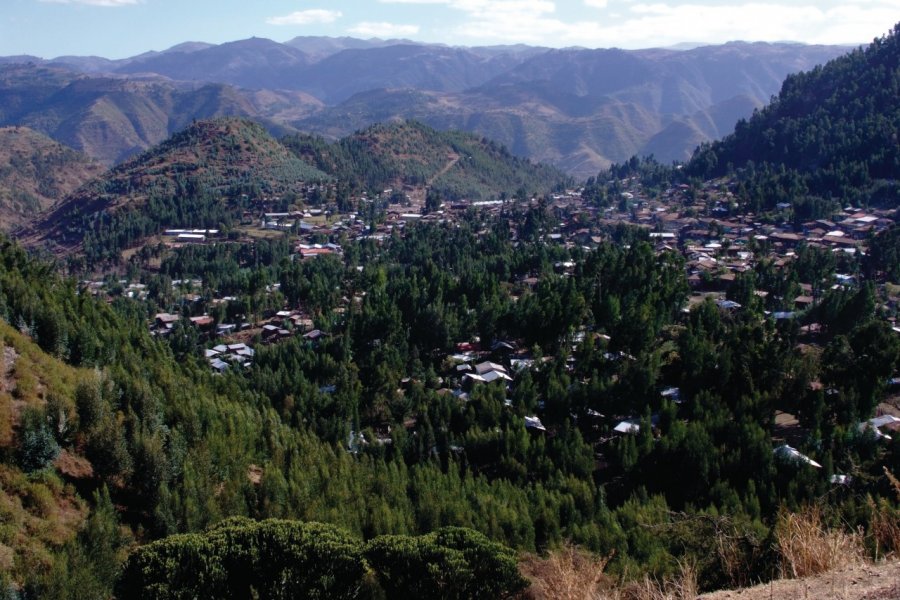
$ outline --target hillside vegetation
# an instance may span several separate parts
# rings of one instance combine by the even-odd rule
[[[506,148],[496,143],[459,131],[440,132],[418,122],[408,121],[371,126],[333,144],[313,136],[293,135],[284,139],[285,145],[303,159],[341,181],[351,182],[359,189],[378,191],[391,187],[423,190],[426,186],[448,200],[466,199],[483,200],[527,190],[531,193],[544,193],[565,187],[570,179],[555,169],[513,156]]]
[[[741,183],[740,196],[749,210],[772,209],[778,202],[790,202],[802,219],[827,217],[837,205],[896,206],[900,198],[897,176],[900,171],[900,103],[900,30],[899,26],[872,44],[810,71],[788,77],[775,101],[749,118],[738,123],[733,134],[718,142],[699,147],[687,168],[689,173],[702,178],[710,178],[736,170]]]
[[[25,256],[19,251],[11,253],[5,241],[2,253],[7,265],[0,278],[4,292],[0,305],[3,315],[18,323],[17,327],[0,320],[0,587],[55,568],[59,551],[74,546],[80,537],[97,535],[97,510],[115,518],[108,494],[100,490],[94,498],[95,514],[89,515],[90,500],[96,487],[90,462],[83,456],[86,449],[93,457],[96,446],[85,437],[77,401],[79,391],[98,385],[98,374],[91,369],[72,367],[61,359],[63,353],[82,364],[92,364],[94,354],[82,343],[84,336],[75,336],[63,351],[64,319],[89,320],[84,301],[70,297],[70,302],[57,303],[57,295],[65,285],[53,277],[44,285],[34,286],[35,277],[46,277],[50,271],[48,266],[25,267]],[[34,342],[38,337],[46,341],[43,348]],[[115,532],[103,531],[113,539]]]
[[[33,226],[32,238],[65,247],[81,245],[91,262],[117,258],[119,252],[168,227],[209,228],[228,228],[248,203],[251,197],[297,194],[307,184],[328,181],[330,177],[299,159],[258,125],[244,120],[227,118],[217,120],[196,122],[160,145],[122,164],[70,196],[48,216]]]
[[[36,132],[23,127],[2,127],[0,131],[0,229],[9,230],[33,218],[38,213],[45,210],[89,180],[101,174],[106,169],[87,157]]]
[[[518,195],[542,194],[565,188],[572,180],[557,170],[513,156],[504,147],[462,132],[439,132],[418,123],[399,123],[373,127],[333,144],[312,136],[289,136],[281,143],[270,136],[262,127],[246,120],[230,118],[197,122],[156,147],[115,168],[69,196],[51,212],[34,222],[25,238],[29,244],[47,246],[55,250],[79,248],[90,266],[119,259],[121,251],[137,246],[167,228],[208,228],[228,230],[238,223],[244,211],[265,204],[283,206],[303,202],[309,185],[337,181],[346,200],[348,191],[369,191],[376,195],[391,187],[399,193],[426,196],[426,189],[437,198],[479,200]]]

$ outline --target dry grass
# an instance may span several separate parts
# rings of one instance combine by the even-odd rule
[[[861,564],[864,559],[864,550],[862,534],[826,529],[822,522],[821,508],[815,506],[811,506],[798,513],[782,513],[776,528],[777,547],[781,558],[782,575],[786,577],[799,578],[815,575],[836,569]]]
[[[525,598],[555,600],[597,600],[608,597],[604,592],[609,588],[608,579],[603,572],[610,558],[597,557],[568,543],[562,548],[552,552],[545,558],[534,556],[527,556],[520,566],[522,572],[530,580],[531,585],[525,594]]]
[[[900,480],[891,473],[886,467],[882,467],[886,476],[890,482],[897,496],[898,502],[900,502]]]
[[[617,585],[603,572],[611,557],[600,558],[571,545],[567,545],[561,549],[553,552],[545,558],[529,556],[519,566],[531,583],[523,598],[535,600],[692,600],[699,595],[696,569],[692,563],[679,563],[679,574],[660,582],[647,576],[641,581]]]
[[[897,511],[893,510],[886,502],[882,501],[876,504],[870,497],[869,505],[872,512],[870,534],[874,543],[874,556],[875,560],[895,558],[900,554],[900,519]]]
[[[874,560],[897,558],[900,554],[900,512],[892,508],[889,502],[885,499],[881,499],[877,502],[869,496],[868,503],[871,514],[870,530],[869,534],[874,545]],[[884,466],[884,472],[900,500],[900,481]]]
[[[660,582],[654,580],[646,576],[642,581],[629,584],[620,589],[610,600],[694,600],[700,594],[696,569],[690,562],[679,562],[679,574]]]

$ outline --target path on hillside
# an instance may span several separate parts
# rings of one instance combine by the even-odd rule
[[[700,596],[700,600],[776,600],[780,599],[803,600],[900,600],[900,560],[874,565],[864,565],[838,570],[809,578],[792,580],[780,580],[741,590],[720,591]]]
[[[433,183],[436,180],[448,172],[454,166],[461,160],[461,156],[455,154],[448,157],[450,159],[448,163],[436,174],[428,181],[427,185],[430,187]]]

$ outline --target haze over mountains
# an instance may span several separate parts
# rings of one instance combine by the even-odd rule
[[[283,44],[258,37],[219,45],[192,42],[118,61],[94,57],[64,57],[48,60],[26,57],[3,57],[0,68],[0,125],[24,124],[111,165],[158,143],[194,119],[230,115],[256,118],[277,135],[294,131],[312,132],[338,138],[376,122],[414,118],[440,129],[458,129],[474,132],[507,145],[516,154],[551,163],[581,178],[591,175],[611,162],[621,162],[635,154],[653,154],[661,160],[686,159],[697,144],[730,133],[735,122],[766,103],[788,74],[812,68],[848,51],[843,47],[788,44],[736,43],[685,50],[659,49],[637,51],[539,48],[526,46],[467,48],[422,44],[416,42],[300,37]]]

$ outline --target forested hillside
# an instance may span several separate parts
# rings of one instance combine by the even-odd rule
[[[482,200],[547,193],[563,189],[573,181],[555,169],[515,157],[500,145],[461,132],[439,132],[414,122],[373,127],[333,144],[312,136],[289,136],[279,143],[259,125],[238,118],[196,122],[158,146],[117,167],[73,193],[51,211],[33,222],[26,236],[29,244],[47,247],[56,253],[79,247],[87,265],[118,261],[123,251],[144,245],[149,237],[160,235],[166,228],[215,229],[226,235],[249,213],[255,219],[265,206],[280,208],[304,206],[311,191],[317,202],[340,195],[339,208],[351,209],[350,196],[368,192],[373,198],[392,188],[406,203],[411,195],[422,201],[428,195],[435,206],[443,200]]]
[[[750,210],[770,209],[780,202],[788,201],[807,218],[820,218],[836,207],[847,204],[866,206],[896,206],[900,198],[897,177],[900,172],[900,105],[897,101],[900,90],[900,28],[895,27],[892,32],[868,46],[809,71],[788,77],[779,94],[770,105],[738,123],[733,134],[719,142],[700,146],[688,166],[689,173],[706,179],[736,170],[742,185],[740,196]]]
[[[895,514],[882,467],[897,471],[897,442],[882,443],[857,428],[881,398],[900,357],[900,341],[873,313],[865,285],[856,295],[834,294],[832,311],[818,316],[829,332],[822,355],[796,353],[798,327],[765,318],[761,302],[733,315],[709,300],[682,314],[687,289],[682,261],[672,253],[659,254],[636,232],[590,251],[545,244],[539,230],[554,223],[547,209],[534,208],[490,218],[475,213],[455,226],[423,223],[381,247],[369,240],[347,245],[344,257],[321,257],[309,262],[289,261],[285,242],[257,243],[253,252],[241,245],[182,248],[173,252],[158,275],[146,274],[146,299],[99,301],[12,245],[4,247],[0,285],[4,316],[51,353],[94,373],[51,408],[38,405],[33,427],[44,432],[39,465],[8,452],[7,468],[40,471],[57,447],[83,455],[91,466],[75,480],[76,489],[101,489],[94,512],[107,534],[80,534],[42,560],[52,568],[34,570],[16,561],[12,579],[47,597],[83,578],[104,590],[115,582],[117,558],[130,537],[115,524],[125,524],[142,543],[171,533],[200,531],[231,515],[327,522],[368,540],[386,534],[417,535],[448,525],[470,527],[516,549],[545,549],[568,539],[604,555],[615,555],[609,568],[623,576],[672,574],[685,557],[696,562],[703,588],[711,589],[773,575],[777,565],[766,549],[780,509],[828,498],[835,515],[863,528],[882,553],[888,551],[873,524]],[[220,323],[236,310],[255,315],[287,306],[306,310],[325,334],[257,345],[252,365],[215,374],[208,366],[200,333],[185,318],[209,310]],[[183,319],[166,336],[149,336],[146,316],[180,305],[173,281],[215,272],[236,296],[221,308],[204,295],[181,308]],[[775,409],[795,411],[808,434],[800,447],[825,466],[820,470],[772,453]],[[474,339],[501,381],[471,379],[456,367],[461,342]],[[853,473],[852,489],[828,493],[831,474]],[[631,416],[634,433],[620,436],[613,429],[617,419]],[[576,264],[566,277],[557,273],[554,264]],[[795,281],[805,275],[792,267],[784,276]],[[108,510],[103,485],[120,511]],[[29,430],[14,427],[18,447]],[[173,538],[164,552],[181,553]],[[660,391],[678,387],[678,399]],[[839,310],[850,303],[865,310]],[[520,242],[511,241],[510,222]]]
[[[392,187],[423,190],[427,187],[447,200],[484,200],[512,193],[543,193],[563,189],[571,180],[556,169],[513,156],[506,148],[494,142],[459,131],[440,132],[418,122],[403,122],[371,126],[333,144],[315,136],[295,135],[286,137],[283,143],[301,158],[342,181],[350,182],[356,189],[380,191]]]
[[[33,225],[31,237],[66,248],[81,246],[89,262],[117,259],[120,252],[168,227],[209,228],[225,229],[231,226],[249,206],[249,199],[264,196],[297,196],[307,185],[327,181],[330,177],[296,157],[258,125],[238,118],[196,122],[158,146],[117,167],[95,181],[72,194],[51,212]]]

